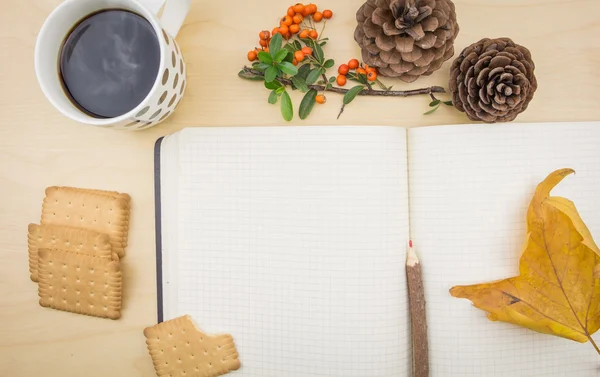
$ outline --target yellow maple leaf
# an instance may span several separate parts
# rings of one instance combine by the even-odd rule
[[[451,296],[470,299],[476,307],[486,311],[490,320],[512,323],[538,332],[557,336],[584,343],[589,340],[600,355],[600,350],[591,337],[600,327],[600,251],[593,240],[590,232],[578,213],[573,202],[561,197],[550,197],[550,191],[568,175],[575,172],[571,169],[561,169],[550,174],[537,188],[527,212],[527,236],[520,262],[519,275],[503,280],[488,283],[466,286],[456,286],[450,289]]]

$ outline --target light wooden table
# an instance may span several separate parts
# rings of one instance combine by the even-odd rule
[[[188,90],[178,110],[165,124],[143,132],[126,133],[83,126],[64,118],[46,101],[37,84],[33,68],[33,50],[38,31],[43,21],[60,0],[5,0],[0,11],[0,110],[0,354],[0,376],[153,376],[154,372],[142,332],[144,327],[156,324],[155,251],[153,189],[153,145],[157,138],[185,127],[208,125],[284,125],[278,109],[267,103],[268,92],[261,84],[238,79],[237,72],[245,64],[247,51],[257,44],[259,30],[273,28],[287,9],[286,3],[266,0],[241,1],[237,0],[195,1],[178,38],[188,65]],[[125,291],[123,316],[117,322],[42,308],[38,305],[37,286],[29,280],[26,246],[27,223],[39,221],[44,188],[51,185],[66,185],[128,192],[133,200],[129,247],[123,263]],[[508,36],[531,50],[536,63],[539,89],[527,112],[517,119],[522,122],[600,120],[600,103],[595,90],[600,87],[599,2],[595,0],[510,0],[502,1],[456,0],[461,31],[456,42],[456,54],[467,45],[484,37]],[[442,107],[435,115],[423,116],[429,101],[427,96],[407,98],[361,98],[347,108],[341,121],[335,120],[342,98],[332,93],[326,106],[317,106],[307,121],[294,120],[291,124],[377,124],[409,126],[437,125],[468,122],[464,114]],[[363,0],[328,0],[316,4],[336,12],[326,29],[331,41],[325,53],[341,62],[360,55],[353,38],[356,11]],[[386,79],[399,90],[434,85],[447,86],[450,61],[437,72],[410,85]],[[296,107],[301,96],[293,95]]]

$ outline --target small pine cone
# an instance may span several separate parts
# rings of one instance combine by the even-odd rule
[[[464,49],[452,64],[449,86],[455,107],[460,111],[465,112],[471,120],[489,123],[513,121],[521,112],[525,111],[537,88],[537,82],[534,72],[535,66],[528,49],[515,43],[508,38],[489,39],[485,38]]]

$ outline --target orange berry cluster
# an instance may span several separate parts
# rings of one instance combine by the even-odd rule
[[[338,69],[337,84],[340,86],[345,86],[347,82],[347,75],[351,70],[355,70],[356,75],[365,75],[368,81],[377,81],[377,71],[375,67],[370,67],[367,65],[361,66],[357,59],[352,59],[346,64],[342,64]]]
[[[306,46],[299,50],[294,53],[294,58],[292,62],[292,64],[296,66],[299,63],[305,60],[306,56],[310,56],[313,52],[312,48]]]
[[[319,12],[317,6],[314,4],[303,5],[301,2],[289,7],[286,14],[280,20],[280,25],[274,28],[271,32],[264,30],[259,33],[259,43],[262,49],[257,49],[253,50],[248,53],[248,60],[252,61],[257,60],[258,52],[262,50],[267,52],[271,37],[277,34],[281,34],[287,40],[291,39],[293,35],[297,35],[302,39],[318,39],[319,35],[315,29],[312,21],[316,22],[320,22],[324,19],[329,19],[333,17],[333,13],[330,9]],[[305,58],[299,58],[300,54],[295,53],[296,64]],[[310,54],[304,52],[304,56]]]

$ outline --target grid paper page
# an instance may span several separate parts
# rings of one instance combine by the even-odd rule
[[[407,376],[410,362],[406,291],[404,269],[408,224],[406,129],[385,127],[296,127],[218,128],[185,129],[180,136],[181,144],[179,194],[178,306],[173,316],[190,314],[201,329],[210,333],[227,332],[234,337],[242,365],[236,376],[287,377],[329,376],[344,377]]]
[[[600,241],[600,123],[571,124],[481,125],[415,129],[409,131],[409,163],[411,234],[416,243],[422,263],[426,293],[432,366],[431,377],[468,377],[472,376],[499,377],[600,377],[600,358],[590,343],[582,344],[553,336],[541,334],[509,324],[489,321],[482,310],[475,308],[469,300],[450,297],[449,290],[452,286],[476,284],[518,275],[519,260],[525,239],[525,215],[536,186],[555,169],[572,167],[577,173],[569,176],[551,192],[572,200],[597,241]],[[593,336],[598,344],[600,336]]]

